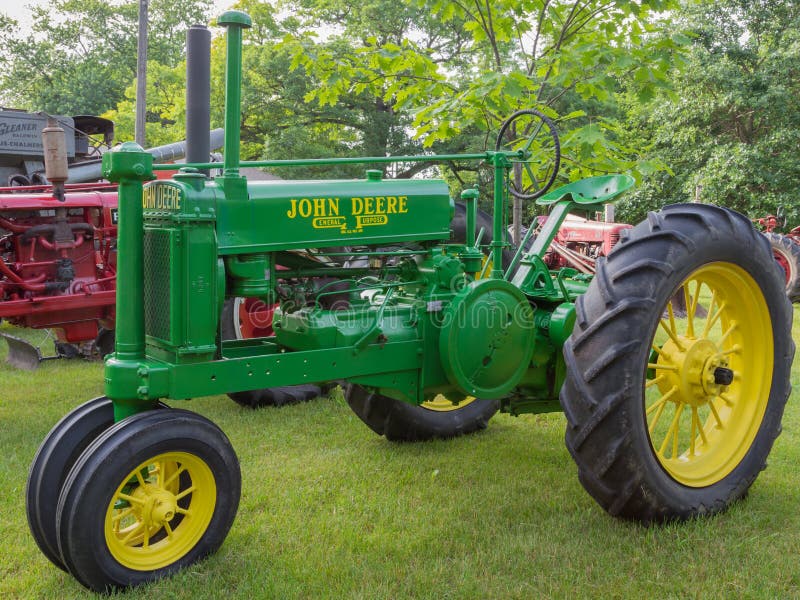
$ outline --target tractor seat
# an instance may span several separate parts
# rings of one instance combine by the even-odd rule
[[[596,205],[610,202],[633,186],[635,181],[631,175],[615,174],[585,178],[560,187],[542,196],[536,200],[536,204],[542,206],[548,206],[562,200],[569,200],[581,205]]]

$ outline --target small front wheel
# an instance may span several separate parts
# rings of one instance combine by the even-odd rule
[[[86,587],[98,591],[137,585],[165,576],[194,563],[217,550],[224,540],[233,522],[240,498],[241,478],[238,460],[225,434],[210,421],[196,414],[181,410],[155,410],[141,413],[121,421],[109,429],[85,450],[72,468],[59,497],[56,520],[60,553],[69,571]]]
[[[86,447],[104,431],[114,424],[113,404],[107,397],[100,397],[89,401],[72,410],[55,425],[42,442],[31,465],[26,486],[26,511],[30,529],[36,543],[47,558],[60,569],[67,570],[58,551],[56,528],[56,509],[55,502],[69,471]]]

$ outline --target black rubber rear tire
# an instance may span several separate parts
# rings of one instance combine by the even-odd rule
[[[277,407],[309,401],[327,393],[332,386],[321,386],[310,384],[260,389],[231,393],[227,395],[241,406],[253,409],[269,406]],[[235,306],[234,299],[226,299],[222,310],[220,331],[223,340],[239,339],[236,324],[239,318],[234,313]]]
[[[246,408],[255,409],[268,406],[278,407],[310,401],[327,393],[331,386],[321,386],[310,384],[261,389],[232,393],[227,395],[238,404]]]
[[[411,442],[450,438],[483,430],[499,408],[498,401],[477,399],[462,407],[446,411],[434,410],[386,397],[369,391],[359,385],[349,384],[344,387],[344,396],[351,408],[361,420],[379,435],[384,435],[388,440]],[[466,206],[462,203],[455,203],[456,210],[451,225],[451,243],[462,243],[466,242]],[[483,229],[482,246],[489,244],[493,240],[492,217],[483,211],[478,209],[476,221],[476,235]],[[514,255],[510,248],[504,248],[503,253],[504,266],[509,265]]]
[[[577,464],[579,477],[585,489],[612,515],[647,522],[666,521],[721,511],[745,494],[766,463],[767,456],[780,430],[781,417],[790,391],[789,376],[795,348],[791,336],[791,307],[783,293],[783,282],[766,240],[743,215],[708,205],[676,205],[648,215],[648,219],[629,231],[606,259],[599,259],[597,273],[586,294],[576,300],[577,323],[563,350],[568,373],[560,398],[567,419],[566,444]],[[650,345],[668,301],[688,275],[711,265],[742,270],[754,280],[772,326],[773,364],[764,413],[741,459],[706,484],[685,486],[660,463],[650,439],[644,399],[648,363],[653,360]]]
[[[72,467],[58,499],[57,518],[58,544],[61,555],[70,573],[86,587],[99,592],[143,584],[173,573],[215,552],[223,542],[233,522],[240,499],[241,477],[238,459],[227,437],[217,426],[204,417],[184,410],[170,409],[143,412],[116,423],[87,447]],[[188,455],[206,467],[211,476],[194,480],[181,475],[180,488],[188,504],[182,508],[191,511],[192,518],[169,517],[174,528],[175,541],[162,534],[159,541],[168,543],[166,553],[160,556],[153,568],[134,568],[115,557],[107,539],[108,527],[106,519],[118,487],[128,481],[132,472],[140,473],[138,466],[157,457],[168,457],[171,452]],[[196,538],[191,532],[194,522],[202,527]],[[188,535],[179,531],[184,525],[190,529]],[[184,462],[182,467],[195,474]],[[141,552],[140,544],[131,551]],[[201,508],[195,510],[195,497]],[[158,539],[154,531],[153,544]]]
[[[391,441],[415,442],[436,439],[445,439],[476,432],[486,428],[490,419],[498,410],[499,402],[491,400],[474,400],[465,406],[448,411],[438,411],[396,400],[371,392],[359,385],[347,384],[344,388],[344,397],[355,414],[376,433],[384,436]]]
[[[772,232],[763,234],[767,237],[777,261],[778,257],[788,265],[788,271],[785,271],[786,275],[785,291],[787,296],[791,302],[796,303],[800,302],[800,245],[787,236],[782,235]],[[785,268],[781,265],[782,270]]]
[[[115,348],[115,329],[108,329],[101,327],[95,340],[95,347],[99,357],[102,360],[105,356],[114,352]]]

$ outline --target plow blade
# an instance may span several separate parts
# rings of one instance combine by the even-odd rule
[[[43,357],[39,348],[20,338],[6,333],[0,333],[0,334],[6,341],[8,345],[8,353],[6,362],[17,368],[27,370],[33,370],[37,369],[40,363],[46,360],[50,360],[60,358],[60,355]]]

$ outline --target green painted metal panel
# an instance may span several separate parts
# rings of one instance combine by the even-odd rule
[[[442,180],[340,180],[336,181],[296,181],[256,182],[247,184],[248,197],[226,197],[217,203],[218,231],[221,254],[246,253],[331,246],[398,243],[404,241],[445,240],[449,239],[452,204],[447,186]]]
[[[335,348],[297,352],[280,352],[276,346],[263,346],[264,354],[196,363],[175,364],[150,357],[131,369],[129,363],[110,359],[106,362],[106,392],[114,399],[128,397],[132,389],[144,404],[152,398],[182,399],[200,396],[296,384],[338,380],[374,375],[382,376],[387,387],[402,374],[418,373],[421,361],[420,343],[414,340],[394,343],[372,344],[356,354],[351,347]],[[412,401],[417,396],[418,378],[414,375],[415,386],[405,391],[407,400]]]
[[[219,312],[219,273],[214,225],[214,191],[204,189],[204,178],[188,174],[175,181],[159,181],[148,184],[143,189],[142,202],[144,221],[143,243],[144,261],[144,290],[142,303],[148,354],[178,363],[208,360],[216,354],[216,343]]]

